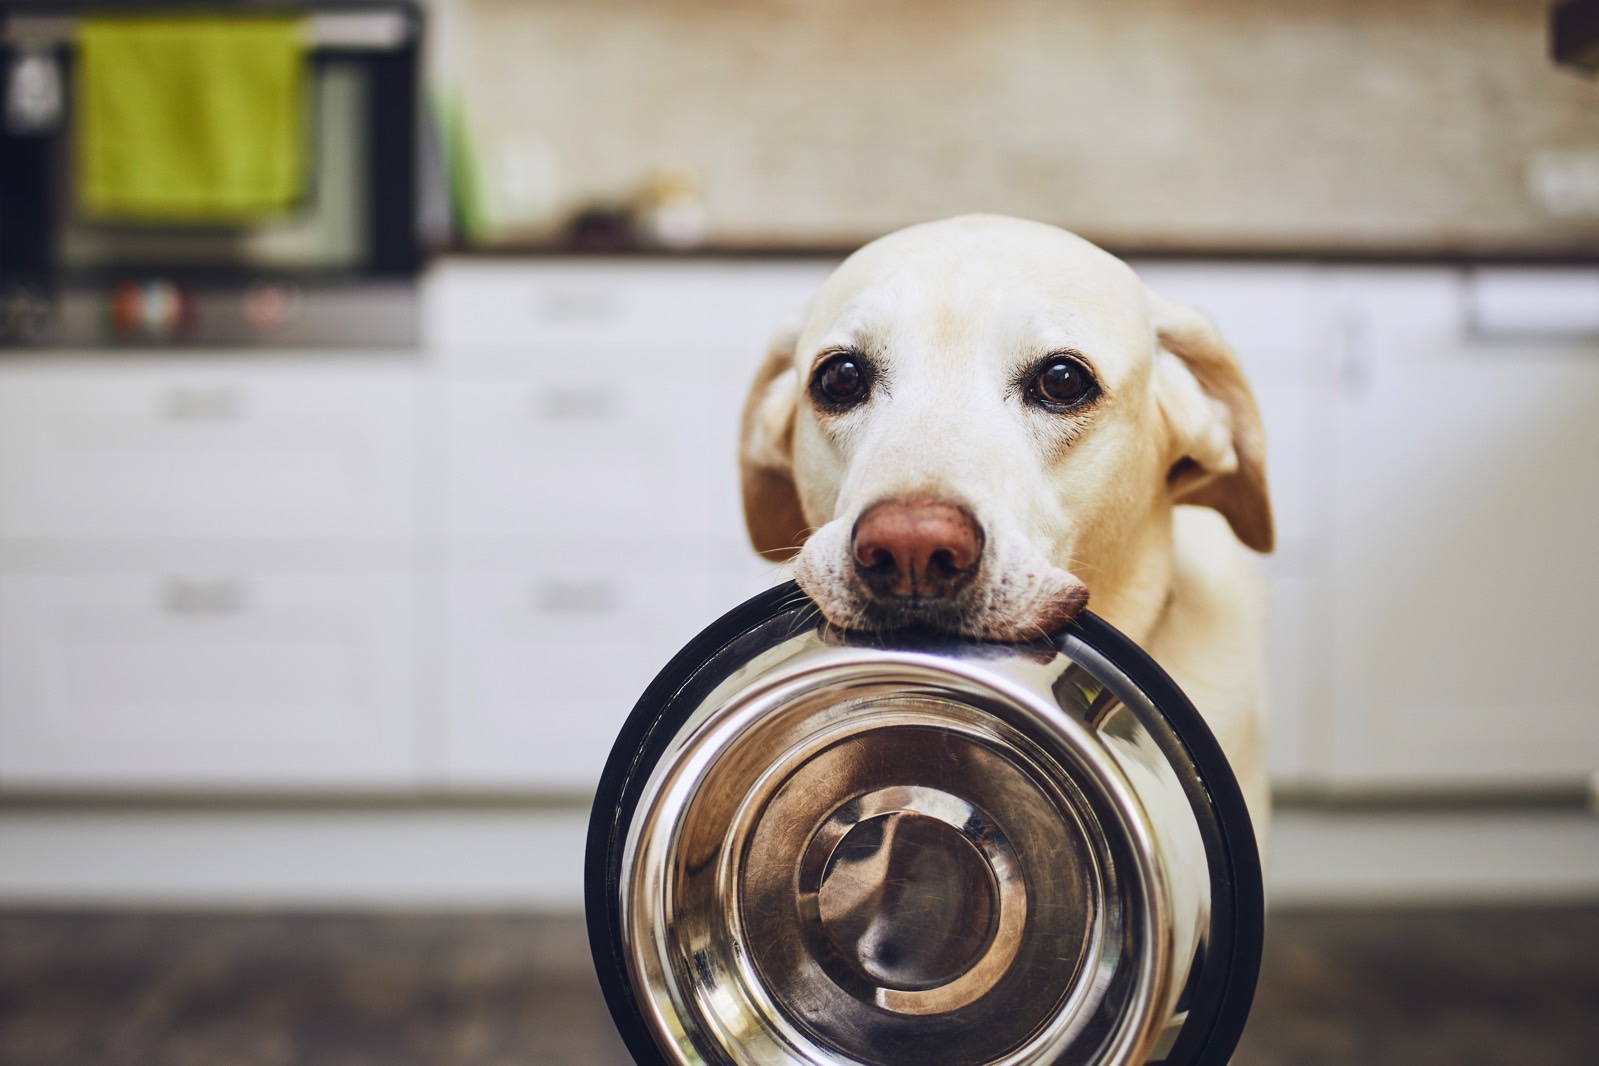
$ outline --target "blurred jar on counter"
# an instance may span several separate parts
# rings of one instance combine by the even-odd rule
[[[639,192],[634,209],[634,218],[638,241],[646,245],[679,250],[695,248],[705,243],[708,229],[707,215],[697,173],[687,167],[671,166],[658,169]]]

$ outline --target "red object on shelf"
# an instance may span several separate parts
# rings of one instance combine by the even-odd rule
[[[107,309],[112,330],[119,339],[169,341],[191,331],[198,319],[198,302],[193,292],[166,281],[122,282],[112,290]]]

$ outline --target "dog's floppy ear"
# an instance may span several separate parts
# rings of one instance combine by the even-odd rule
[[[1158,401],[1171,431],[1172,450],[1168,458],[1168,485],[1176,501],[1212,507],[1222,514],[1243,543],[1260,553],[1273,550],[1274,530],[1266,477],[1264,432],[1258,407],[1235,356],[1206,315],[1191,307],[1170,302],[1151,292],[1151,304],[1159,347],[1156,372]]]
[[[751,386],[742,411],[739,456],[746,527],[755,550],[764,557],[778,562],[792,558],[798,551],[808,531],[792,472],[794,423],[799,386],[792,361],[799,330],[797,322],[781,330],[773,340]]]

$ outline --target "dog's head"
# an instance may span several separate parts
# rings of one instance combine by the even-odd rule
[[[1081,610],[1089,595],[1127,579],[1126,567],[1170,531],[1169,507],[1187,501],[1219,509],[1243,543],[1265,552],[1273,543],[1259,414],[1235,358],[1203,314],[1157,297],[1123,262],[1062,229],[1013,219],[973,216],[913,227],[870,244],[849,258],[826,282],[800,325],[780,336],[757,375],[744,411],[741,455],[746,519],[756,549],[774,560],[798,555],[796,577],[831,622],[850,629],[922,625],[994,639],[1027,639],[1057,627]]]

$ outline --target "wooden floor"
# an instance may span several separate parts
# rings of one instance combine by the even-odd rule
[[[591,972],[582,926],[573,920],[497,915],[475,916],[77,914],[0,911],[0,1065],[34,1066],[622,1066],[630,1061],[614,1036]],[[1331,1064],[1430,1066],[1593,1064],[1599,1061],[1599,907],[1542,909],[1284,913],[1274,914],[1256,1009],[1237,1061],[1244,1066]]]

